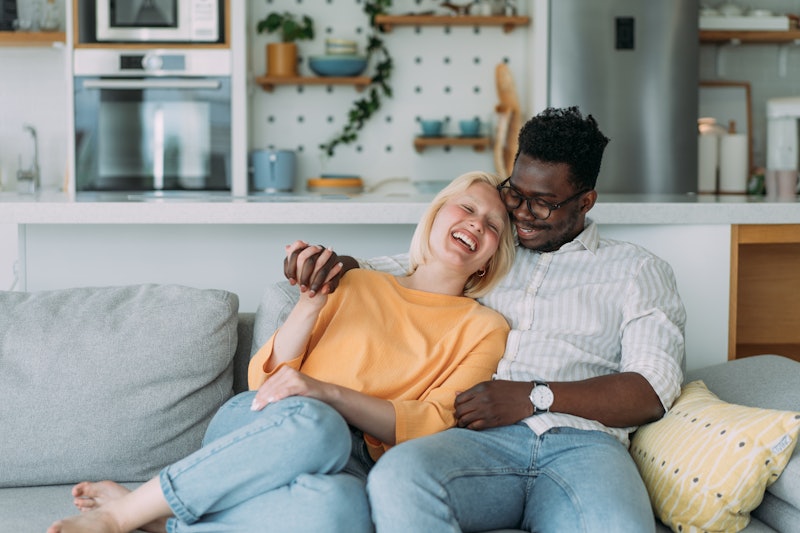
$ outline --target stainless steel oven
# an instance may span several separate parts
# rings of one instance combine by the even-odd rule
[[[96,24],[96,37],[98,42],[218,42],[222,36],[222,3],[218,0],[95,0]]]
[[[75,158],[76,191],[231,190],[231,115],[230,50],[168,50],[134,51],[77,49],[74,62]]]

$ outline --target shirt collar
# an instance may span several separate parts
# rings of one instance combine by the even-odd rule
[[[585,226],[582,232],[577,235],[572,241],[566,243],[556,250],[549,253],[557,253],[573,251],[584,249],[594,254],[599,246],[599,232],[596,223],[587,217]]]

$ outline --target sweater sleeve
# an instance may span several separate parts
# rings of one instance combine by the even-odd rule
[[[491,379],[504,352],[509,326],[499,314],[491,312],[495,320],[484,321],[485,334],[457,363],[453,365],[438,384],[417,400],[392,400],[396,415],[396,444],[409,440],[442,431],[455,425],[454,403],[455,396],[481,382]]]
[[[284,365],[299,370],[301,366],[303,357],[302,355],[279,365],[271,372],[266,372],[264,368],[267,362],[272,355],[273,351],[274,340],[277,333],[277,330],[268,340],[252,357],[249,363],[248,370],[248,386],[249,390],[256,390],[276,371]]]

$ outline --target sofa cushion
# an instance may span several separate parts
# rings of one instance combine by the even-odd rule
[[[702,381],[694,381],[684,386],[681,395],[662,420],[640,427],[632,439],[631,452],[645,482],[657,516],[675,531],[739,531],[747,525],[750,512],[762,501],[765,487],[775,481],[787,464],[795,447],[800,424],[800,413],[747,407],[723,402],[708,390]]]
[[[219,290],[203,290],[173,285],[142,285],[125,287],[83,288],[33,293],[0,292],[0,390],[4,391],[0,408],[0,487],[72,483],[87,479],[112,479],[118,481],[143,481],[154,475],[160,468],[198,449],[206,426],[217,409],[232,394],[232,359],[237,345],[237,295]]]
[[[753,521],[760,520],[775,530],[782,532],[789,532],[796,531],[800,522],[800,509],[791,505],[770,493],[766,491],[763,501],[752,513]]]
[[[44,532],[54,522],[65,517],[77,514],[78,510],[74,505],[71,493],[72,484],[31,487],[11,488],[0,488],[0,532],[9,533]],[[124,485],[130,489],[135,489],[140,483],[129,483]]]

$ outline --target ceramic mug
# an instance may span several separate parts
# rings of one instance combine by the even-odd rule
[[[459,120],[459,128],[462,136],[467,137],[477,137],[480,132],[480,128],[481,124],[480,119],[476,118],[471,119],[463,120]]]
[[[434,137],[441,136],[442,132],[443,124],[443,120],[429,120],[423,119],[419,121],[422,129],[423,136],[430,137]]]

